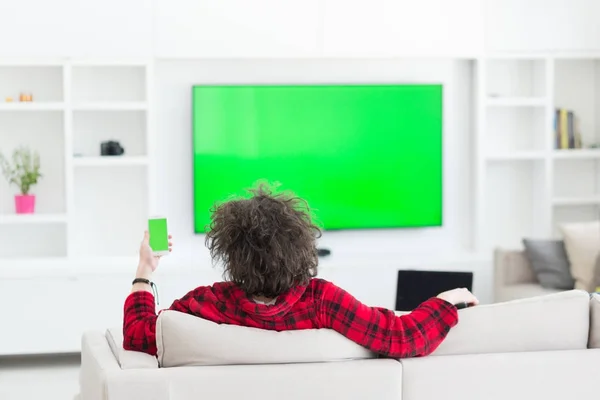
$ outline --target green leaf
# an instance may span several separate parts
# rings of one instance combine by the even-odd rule
[[[39,153],[33,152],[24,145],[14,150],[12,157],[12,163],[0,152],[0,166],[3,175],[9,183],[18,186],[22,194],[28,194],[32,186],[34,186],[42,176],[40,172],[40,158]]]

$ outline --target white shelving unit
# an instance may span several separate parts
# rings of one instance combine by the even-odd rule
[[[561,223],[594,220],[600,218],[600,148],[588,148],[600,144],[600,56],[580,54],[575,56],[538,55],[529,57],[525,55],[489,57],[477,60],[477,116],[475,157],[476,199],[475,245],[477,250],[486,252],[496,247],[520,247],[524,237],[548,238],[559,236],[558,227]],[[580,122],[584,149],[555,150],[554,120],[555,108],[564,108],[574,111]]]
[[[17,187],[9,187],[4,179],[0,179],[0,239],[4,245],[0,247],[0,266],[3,258],[21,262],[43,263],[49,260],[73,260],[91,257],[98,259],[114,259],[133,256],[131,249],[136,249],[138,237],[152,208],[151,162],[152,144],[150,117],[152,65],[149,61],[112,61],[76,60],[41,62],[5,62],[0,61],[0,152],[10,155],[16,146],[25,145],[40,153],[43,177],[33,190],[36,197],[36,213],[32,215],[15,215],[13,195],[17,193]],[[115,139],[125,148],[123,156],[100,157],[100,142]],[[32,93],[34,102],[29,103],[17,102],[21,91]],[[12,97],[14,102],[5,102],[6,97]]]
[[[144,102],[117,102],[113,103],[103,102],[96,103],[81,103],[73,105],[73,110],[80,111],[136,111],[134,110],[145,111],[147,108],[147,104]]]
[[[28,103],[11,102],[0,103],[0,111],[43,111],[48,110],[61,111],[65,109],[64,103],[58,102],[39,103],[37,102]]]

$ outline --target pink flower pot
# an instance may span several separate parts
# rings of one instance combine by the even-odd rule
[[[35,195],[15,195],[15,205],[17,214],[30,214],[34,213],[35,205]]]

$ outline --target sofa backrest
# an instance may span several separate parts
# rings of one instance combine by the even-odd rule
[[[446,339],[432,355],[446,355],[543,351],[586,349],[588,344],[590,299],[587,292],[573,290],[555,294],[464,309],[459,311],[459,323],[449,333]]]
[[[335,361],[376,358],[376,355],[332,330],[326,329],[316,329],[279,332],[224,324],[218,324],[190,315],[174,311],[163,311],[158,318],[156,329],[158,353],[158,360],[161,367],[170,367],[200,365],[263,364],[279,364]]]
[[[524,283],[537,283],[538,281],[532,267],[523,250],[516,250],[496,249],[494,252],[494,282],[496,286],[505,286]]]

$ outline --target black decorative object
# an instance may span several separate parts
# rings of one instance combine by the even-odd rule
[[[116,141],[107,141],[101,143],[101,156],[118,156],[123,155],[125,151],[123,147]]]

